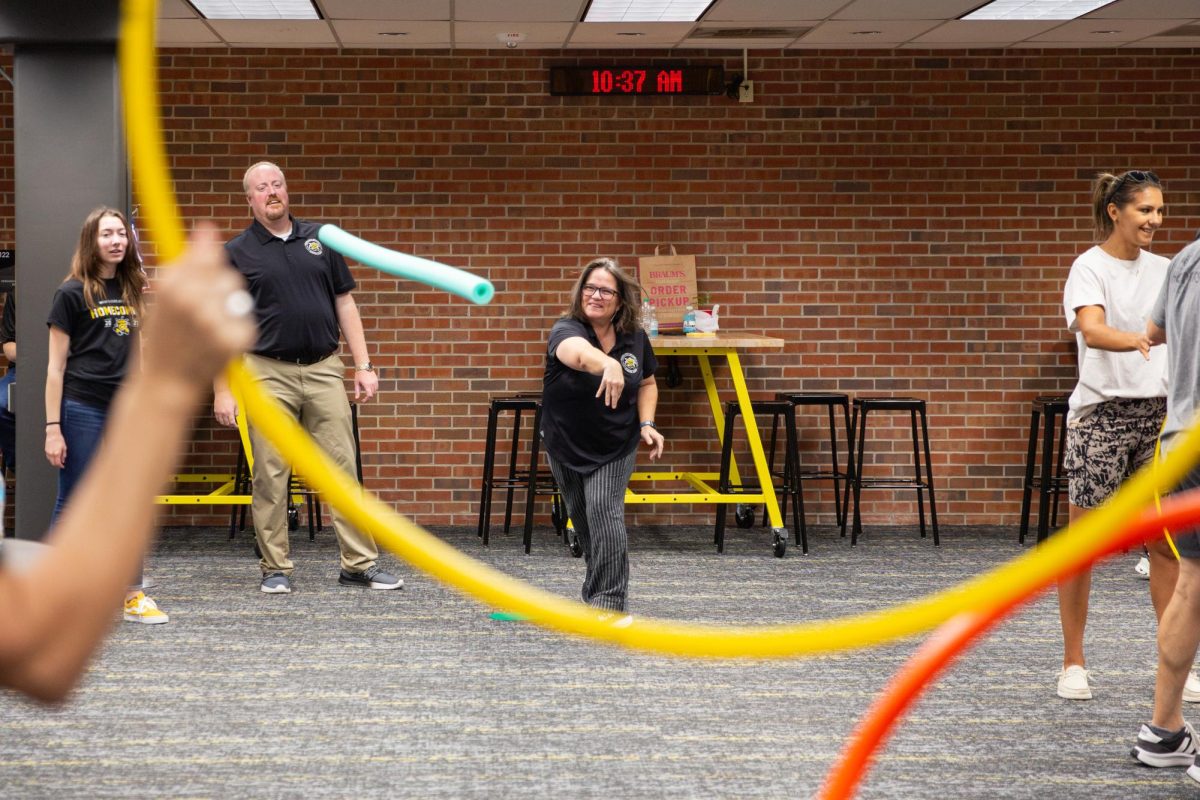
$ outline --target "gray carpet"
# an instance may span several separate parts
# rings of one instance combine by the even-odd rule
[[[631,653],[489,618],[487,610],[406,567],[403,592],[370,592],[336,585],[336,548],[328,531],[311,544],[303,532],[293,535],[296,594],[261,595],[248,537],[230,543],[221,529],[168,530],[148,563],[156,597],[173,618],[165,627],[120,624],[72,702],[53,710],[0,694],[0,796],[9,797],[522,797],[808,797],[816,791],[858,719],[916,642],[813,660],[754,662],[677,660]],[[1145,582],[1134,577],[1132,554],[1098,569],[1088,643],[1096,700],[1070,703],[1053,695],[1061,657],[1057,612],[1052,597],[1038,600],[962,659],[913,711],[875,763],[860,792],[862,798],[1161,798],[1198,796],[1180,770],[1139,768],[1127,754],[1138,724],[1150,714],[1154,663],[1154,625]],[[731,530],[726,555],[714,554],[710,528],[639,528],[632,531],[633,613],[723,623],[794,622],[873,609],[956,583],[1021,552],[1010,529],[944,529],[938,550],[910,529],[872,528],[855,551],[831,529],[811,532],[812,554],[772,558],[767,533]],[[547,529],[537,531],[532,556],[521,553],[518,536],[496,536],[485,550],[470,530],[453,529],[438,534],[475,557],[550,590],[576,597],[583,568]]]

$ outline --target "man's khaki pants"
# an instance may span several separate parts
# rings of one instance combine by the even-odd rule
[[[295,417],[331,459],[348,474],[353,476],[355,459],[351,414],[344,381],[345,367],[339,355],[335,354],[320,362],[305,366],[252,355],[246,357],[261,386]],[[256,429],[248,418],[253,457],[253,481],[252,516],[262,557],[260,563],[263,574],[278,572],[291,576],[293,564],[290,559],[287,520],[288,482],[291,467]],[[341,556],[341,568],[351,572],[362,572],[372,566],[378,557],[378,549],[371,537],[353,528],[335,508],[331,514]]]

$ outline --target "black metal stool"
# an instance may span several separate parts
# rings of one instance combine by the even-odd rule
[[[557,533],[566,537],[566,511],[552,473],[547,469],[539,469],[541,397],[541,393],[494,398],[490,401],[482,480],[481,478],[477,533],[485,545],[489,544],[490,521],[493,492],[499,488],[506,492],[504,532],[508,534],[511,524],[514,491],[524,489],[526,496],[523,543],[526,555],[531,551],[534,501],[537,495],[550,496],[552,501],[552,521]],[[499,415],[510,411],[513,415],[507,476],[500,478],[494,477]],[[529,440],[529,466],[523,469],[518,464],[521,448],[522,416],[526,413],[533,413],[533,423]]]
[[[850,475],[853,467],[853,429],[851,425],[849,396],[843,393],[829,392],[778,392],[775,399],[791,403],[793,407],[808,406],[826,407],[828,414],[830,456],[831,469],[799,469],[798,474],[799,481],[822,480],[832,481],[834,486],[835,520],[840,527],[842,537],[846,536],[847,514],[849,506]],[[839,464],[835,410],[841,408],[846,434],[846,463],[844,471]],[[769,463],[773,465],[777,438],[777,424],[779,417],[774,416],[772,423]],[[795,462],[799,465],[799,452]]]
[[[301,479],[293,474],[289,478],[287,500],[287,523],[289,532],[299,528],[299,509],[293,502],[293,495],[303,496],[307,511],[309,539],[314,542],[316,533],[324,530],[322,505],[318,493],[304,484]],[[238,457],[235,468],[233,494],[252,495],[252,478],[244,450],[241,446],[239,437]],[[361,486],[363,478],[357,404],[351,401],[350,405],[355,457],[356,476]],[[245,530],[247,506],[231,506],[229,540],[235,538],[236,530]]]
[[[786,513],[787,497],[791,497],[794,515],[798,525],[795,535],[796,543],[801,545],[803,554],[808,554],[807,537],[803,504],[796,461],[797,446],[795,435],[794,407],[788,401],[752,401],[752,410],[757,415],[772,415],[774,421],[783,416],[786,437],[785,442],[786,447],[783,473],[771,473],[781,478],[781,483],[775,488],[781,508],[781,515]],[[730,478],[734,424],[741,411],[738,402],[728,402],[726,406],[718,489],[721,494],[758,493],[761,487],[745,484],[733,485]],[[719,553],[724,552],[724,537],[728,504],[718,503],[714,539]],[[747,514],[740,507],[734,512],[738,527],[751,527],[755,516],[753,508],[747,506]],[[786,532],[781,536],[777,533],[773,543],[775,555],[782,558],[786,550]]]
[[[1023,545],[1028,531],[1033,489],[1038,489],[1038,514],[1037,541],[1041,542],[1048,536],[1051,524],[1057,528],[1061,492],[1069,488],[1069,482],[1063,471],[1066,437],[1066,424],[1069,396],[1039,396],[1034,399],[1031,414],[1021,512],[1019,543]],[[1040,460],[1038,455],[1038,439],[1039,429],[1042,434]],[[1040,470],[1035,470],[1035,464],[1040,461]],[[1056,430],[1058,435],[1056,449]]]
[[[920,523],[921,538],[926,536],[922,490],[928,492],[934,544],[940,545],[937,521],[931,459],[926,416],[926,402],[920,399],[904,397],[868,397],[853,399],[852,429],[856,431],[857,453],[849,480],[853,488],[853,520],[851,546],[855,546],[861,529],[860,502],[861,490],[865,488],[911,488],[916,490]],[[906,411],[910,414],[915,475],[913,479],[893,478],[863,478],[863,472],[868,413],[873,412]],[[925,480],[921,477],[920,446],[923,441],[925,465]],[[920,416],[921,436],[918,440],[917,421]]]

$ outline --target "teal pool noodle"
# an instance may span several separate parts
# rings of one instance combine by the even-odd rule
[[[319,228],[317,237],[320,242],[341,254],[360,263],[393,275],[425,284],[443,290],[479,304],[488,304],[494,296],[494,286],[487,280],[462,270],[434,261],[398,252],[370,243],[331,224],[324,224]]]

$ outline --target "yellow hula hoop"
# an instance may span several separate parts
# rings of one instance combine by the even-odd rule
[[[1200,426],[1189,431],[1184,441],[1161,465],[1161,472],[1143,469],[1106,505],[1082,518],[1069,532],[1016,559],[960,585],[896,607],[862,615],[803,624],[728,628],[637,618],[623,628],[599,617],[597,610],[529,586],[464,555],[382,504],[329,461],[300,427],[260,387],[240,360],[226,370],[232,387],[242,394],[246,409],[267,438],[324,497],[363,530],[370,531],[381,544],[421,570],[488,605],[527,617],[532,624],[646,651],[698,657],[775,657],[816,654],[880,644],[933,628],[962,611],[985,611],[1040,590],[1062,575],[1093,561],[1120,532],[1121,526],[1147,505],[1161,484],[1172,485],[1200,459]],[[150,234],[167,260],[183,252],[183,234],[165,158],[154,90],[157,74],[154,53],[154,0],[126,0],[122,17],[120,63],[131,163]]]

